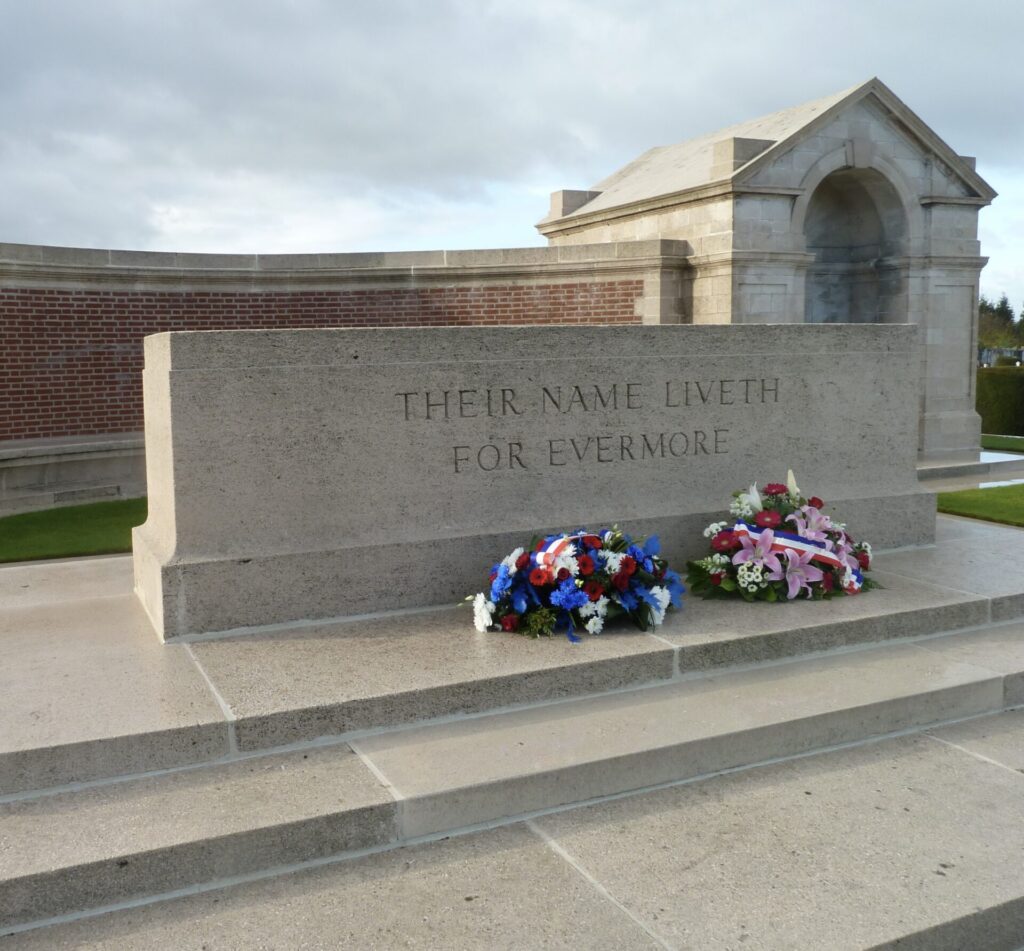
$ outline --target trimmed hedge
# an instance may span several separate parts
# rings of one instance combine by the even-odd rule
[[[982,432],[990,434],[1024,436],[1024,367],[995,367],[979,369],[977,375],[977,393],[976,408],[982,420]]]

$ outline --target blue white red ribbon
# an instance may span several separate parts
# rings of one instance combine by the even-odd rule
[[[851,567],[834,553],[828,550],[825,542],[805,538],[795,533],[774,528],[771,548],[772,552],[784,552],[788,550],[811,555],[813,561],[843,570],[843,586],[846,591],[859,591],[863,584],[863,576],[859,569]],[[732,530],[737,537],[747,537],[756,542],[765,530],[741,520],[736,522]]]
[[[561,555],[575,542],[580,540],[584,537],[582,534],[574,535],[562,536],[556,539],[543,548],[537,553],[536,560],[538,564],[548,566],[553,566]]]

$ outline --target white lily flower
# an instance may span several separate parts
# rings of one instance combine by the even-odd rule
[[[792,469],[789,469],[787,475],[787,487],[791,496],[795,498],[800,495],[800,491],[796,483],[794,474]]]
[[[755,482],[746,493],[741,493],[739,500],[747,505],[753,513],[759,512],[763,510],[763,503]]]

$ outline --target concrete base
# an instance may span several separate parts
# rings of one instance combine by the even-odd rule
[[[146,494],[146,483],[143,438],[140,433],[115,436],[10,441],[0,444],[0,515],[10,514],[109,499],[139,497]]]
[[[145,525],[134,531],[135,587],[161,639],[258,629],[308,619],[327,621],[348,616],[456,603],[483,584],[485,571],[497,556],[529,541],[531,535],[576,527],[571,525],[538,526],[532,531],[506,532],[382,546],[247,557],[227,560],[161,555]],[[935,495],[923,491],[882,497],[829,500],[828,511],[846,522],[854,538],[869,540],[876,549],[934,543]],[[638,537],[658,533],[670,564],[681,565],[706,553],[703,527],[724,516],[724,509],[673,517],[641,520],[609,519]],[[407,581],[393,589],[383,606],[376,589],[382,574]],[[432,566],[429,583],[411,583],[426,562]]]

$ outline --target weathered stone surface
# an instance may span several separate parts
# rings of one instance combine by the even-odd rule
[[[637,328],[500,328],[183,333],[148,337],[145,371],[149,521],[135,532],[136,588],[163,637],[452,602],[479,587],[484,567],[537,531],[617,522],[640,533],[660,532],[668,555],[677,560],[702,548],[702,525],[722,511],[732,489],[795,470],[808,488],[832,501],[857,535],[885,545],[929,542],[933,533],[933,497],[918,490],[915,465],[917,382],[905,372],[917,339],[910,327],[659,327]]]
[[[0,928],[295,862],[386,843],[395,837],[396,806],[387,790],[348,747],[339,746],[288,755],[240,761],[0,805]]]
[[[1024,846],[1024,784],[1019,774],[923,737],[909,737],[860,747],[541,818],[536,823],[670,948],[733,949],[912,949],[916,951],[1009,950],[1019,948],[1024,916],[1019,857]]]

